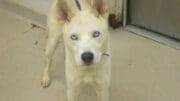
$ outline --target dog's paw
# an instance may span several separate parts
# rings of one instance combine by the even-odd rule
[[[43,88],[45,88],[49,86],[50,84],[50,80],[49,76],[43,76],[42,79],[41,84]]]

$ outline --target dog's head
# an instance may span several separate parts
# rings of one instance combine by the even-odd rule
[[[61,7],[59,10],[60,14],[59,16],[62,22],[63,21],[64,21],[63,30],[64,40],[66,48],[71,54],[78,66],[79,65],[88,66],[97,64],[98,63],[102,60],[102,55],[107,51],[108,43],[108,38],[109,34],[108,27],[108,11],[107,6],[103,0],[94,0],[92,4],[89,8],[89,9],[84,10],[80,10],[83,8],[79,8],[80,6],[75,8],[73,8],[77,10],[72,10],[73,6],[70,7],[66,1],[60,3]],[[74,5],[77,5],[77,2],[75,2]]]

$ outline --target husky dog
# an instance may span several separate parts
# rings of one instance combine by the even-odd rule
[[[109,92],[110,80],[111,70],[110,61],[111,59],[109,53],[109,40],[108,15],[109,15],[107,3],[103,0],[54,0],[48,18],[48,37],[45,52],[46,59],[46,63],[41,83],[43,87],[47,87],[50,83],[50,71],[49,71],[52,60],[53,54],[59,41],[59,40],[63,41],[65,50],[65,70],[67,86],[67,93],[68,101],[74,101],[77,95],[77,91],[79,90],[82,85],[87,84],[92,86],[95,90],[97,94],[98,101],[108,101],[109,97]]]

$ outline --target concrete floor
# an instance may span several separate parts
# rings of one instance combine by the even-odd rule
[[[0,101],[66,101],[66,85],[64,77],[64,73],[63,52],[59,47],[54,57],[52,72],[52,76],[53,80],[51,85],[49,88],[43,89],[40,84],[43,68],[44,59],[43,58],[44,54],[43,53],[46,37],[47,32],[43,29],[39,28],[32,28],[31,24],[24,19],[6,11],[0,9]],[[119,29],[111,31],[112,63],[112,82],[110,92],[110,101],[179,101],[180,99],[180,51],[166,46],[153,41]]]

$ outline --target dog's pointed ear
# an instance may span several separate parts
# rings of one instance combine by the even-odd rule
[[[70,9],[69,5],[67,1],[69,0],[58,0],[56,5],[57,9],[57,14],[59,15],[57,15],[59,20],[64,21],[70,22],[71,19],[73,15],[71,8]]]
[[[108,8],[107,1],[105,0],[93,0],[92,6],[93,8],[93,10],[98,17],[100,16],[104,17],[108,16],[109,10],[108,12]]]

